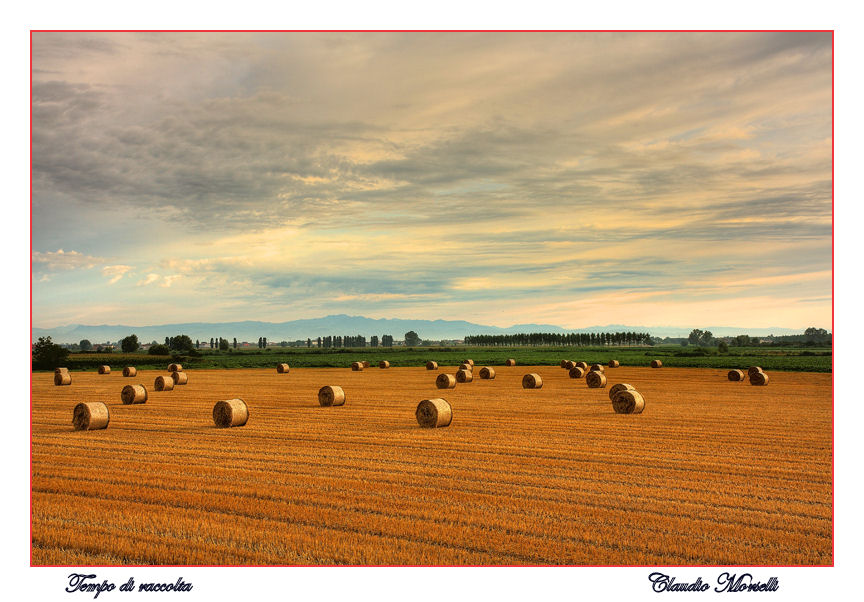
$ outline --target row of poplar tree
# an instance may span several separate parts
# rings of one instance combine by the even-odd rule
[[[344,348],[367,347],[367,340],[365,336],[359,335],[353,336],[348,335],[344,336],[317,337],[317,348]],[[235,337],[232,344],[226,339],[219,337],[214,337],[209,340],[209,349],[227,350],[229,347],[238,348],[238,343]],[[382,335],[379,340],[378,335],[373,335],[368,342],[369,347],[392,347],[394,339],[391,335]],[[259,348],[266,348],[268,344],[267,337],[259,337],[257,344]],[[207,341],[196,340],[195,347],[199,349],[207,345]],[[306,345],[311,348],[316,341],[307,337]],[[169,340],[166,336],[166,346]]]
[[[318,348],[346,348],[367,347],[367,342],[366,337],[361,335],[352,336],[347,334],[346,336],[334,336],[318,337],[315,342],[309,337],[306,342],[307,347],[311,348],[316,342]],[[380,339],[377,335],[372,335],[369,341],[368,346],[373,347],[393,347],[393,337],[390,335],[382,335]]]
[[[651,337],[650,333],[624,332],[591,332],[589,333],[527,333],[500,335],[470,335],[465,337],[465,344],[470,345],[493,346],[533,346],[546,345],[579,346],[632,345],[646,345],[651,343]]]

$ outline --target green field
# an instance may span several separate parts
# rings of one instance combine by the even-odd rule
[[[353,361],[368,360],[373,366],[385,358],[394,367],[420,366],[431,359],[442,365],[455,365],[468,358],[473,359],[477,365],[502,365],[507,358],[514,358],[518,365],[558,365],[562,359],[604,364],[615,358],[624,366],[647,366],[653,358],[660,359],[665,366],[729,369],[758,365],[767,370],[825,372],[832,372],[832,348],[794,347],[734,347],[726,354],[717,354],[716,348],[705,349],[709,355],[700,356],[696,348],[676,346],[649,347],[446,347],[325,349],[285,348],[262,350],[201,351],[201,357],[181,356],[180,362],[189,368],[267,368],[283,362],[293,367],[349,367]],[[117,370],[129,364],[138,368],[164,370],[173,359],[169,356],[156,356],[139,353],[71,353],[66,365],[72,371],[92,371],[104,363]]]

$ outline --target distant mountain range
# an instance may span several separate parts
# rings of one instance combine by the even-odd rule
[[[121,325],[70,325],[51,328],[32,328],[32,340],[45,336],[51,336],[53,341],[59,343],[76,343],[85,338],[95,344],[119,340],[134,333],[143,344],[152,341],[164,342],[165,337],[183,334],[208,342],[210,338],[221,337],[231,340],[236,337],[240,341],[257,342],[259,337],[266,337],[268,342],[291,341],[328,336],[360,335],[367,336],[389,334],[396,340],[402,340],[406,332],[414,330],[421,339],[443,340],[462,339],[467,335],[542,332],[560,333],[569,332],[647,332],[656,337],[686,337],[694,327],[710,331],[716,336],[734,336],[740,334],[755,336],[801,334],[803,330],[773,327],[767,328],[754,328],[711,326],[678,327],[664,326],[638,326],[613,324],[574,329],[569,329],[547,324],[520,324],[504,328],[473,323],[465,321],[432,320],[378,319],[340,314],[320,318],[297,320],[277,323],[256,321],[213,323],[196,322],[143,326]]]

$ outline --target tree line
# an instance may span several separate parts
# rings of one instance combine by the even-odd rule
[[[371,336],[368,344],[365,336],[361,335],[326,336],[315,339],[307,338],[306,345],[309,349],[315,344],[319,348],[347,348],[384,347],[393,347],[393,336],[384,334],[380,338],[376,335]]]
[[[746,334],[734,336],[727,336],[715,337],[711,331],[698,329],[693,329],[686,339],[681,341],[682,346],[686,343],[696,346],[711,346],[715,345],[745,347],[751,346],[766,345],[800,344],[813,346],[818,345],[832,345],[832,334],[825,329],[813,327],[808,327],[803,334],[753,337]]]
[[[498,335],[469,335],[464,338],[465,345],[492,346],[608,346],[615,345],[619,346],[646,345],[651,344],[651,337],[650,333],[625,332],[592,332],[588,333],[525,333]]]

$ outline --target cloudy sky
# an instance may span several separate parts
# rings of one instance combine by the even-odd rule
[[[826,33],[116,33],[35,33],[32,39],[33,326],[46,327],[72,323],[141,325],[191,321],[288,320],[342,313],[381,317],[461,319],[500,326],[536,321],[574,328],[603,324],[805,328],[831,326],[831,35]]]

